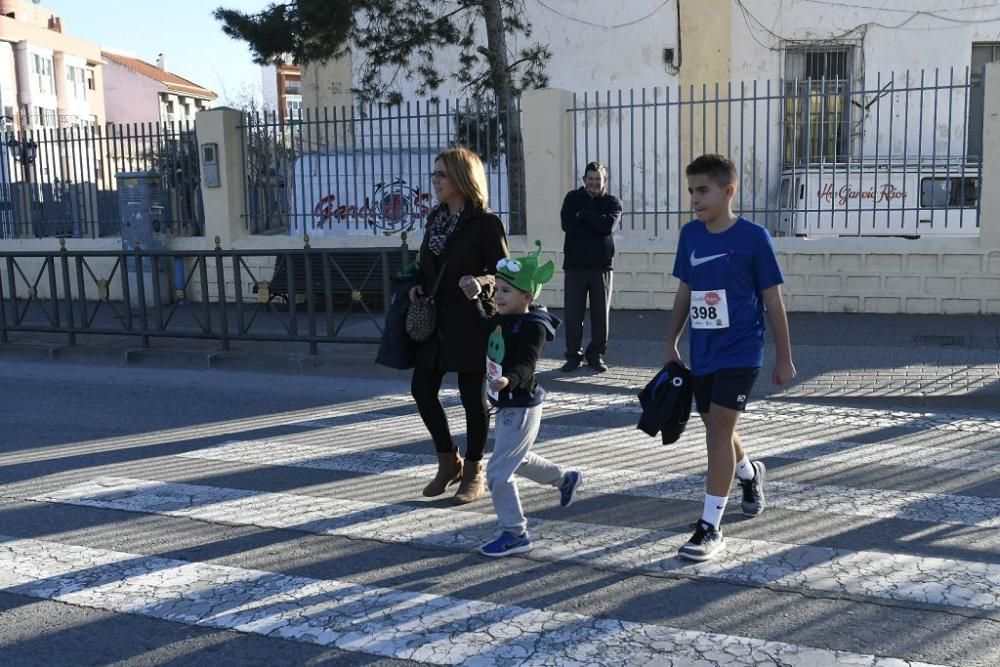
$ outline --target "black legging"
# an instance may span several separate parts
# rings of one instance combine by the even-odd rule
[[[438,396],[445,372],[437,372],[417,367],[414,371],[411,383],[411,392],[416,402],[420,415],[432,437],[437,451],[443,453],[455,450],[444,409]],[[467,450],[465,458],[473,462],[482,460],[487,438],[489,421],[488,406],[485,395],[485,369],[482,371],[458,372],[458,385],[463,406],[465,410],[467,429]]]

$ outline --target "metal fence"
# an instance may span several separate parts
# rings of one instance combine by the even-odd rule
[[[508,109],[468,100],[410,101],[398,106],[361,105],[353,107],[305,109],[299,117],[287,122],[273,113],[246,115],[241,123],[247,227],[252,234],[307,233],[315,237],[327,235],[388,235],[423,227],[432,204],[430,175],[437,152],[447,147],[462,144],[481,156],[487,175],[491,208],[508,224],[511,209],[507,176],[508,127],[520,122],[520,107]]]
[[[620,234],[651,237],[673,232],[694,216],[687,196],[684,169],[691,160],[703,153],[723,153],[735,161],[741,183],[733,209],[767,226],[775,235],[822,236],[977,236],[982,134],[982,87],[980,78],[950,70],[894,73],[865,80],[798,80],[586,93],[573,96],[574,162],[578,170],[591,159],[606,162],[610,172],[609,190],[623,200],[624,213]]]
[[[232,341],[279,341],[308,343],[314,355],[320,343],[354,342],[377,343],[393,291],[393,277],[415,255],[404,244],[398,248],[337,250],[306,247],[300,250],[243,251],[222,250],[217,243],[215,251],[69,251],[64,244],[58,252],[0,252],[0,343],[8,343],[12,334],[27,332],[63,334],[72,346],[81,335],[135,335],[148,347],[152,338],[192,338],[218,340],[226,351]]]
[[[201,197],[197,139],[193,121],[173,123],[151,123],[21,130],[0,135],[0,238],[82,237],[93,238],[120,235],[121,225],[117,193],[116,175],[123,172],[154,171],[161,174],[164,216],[173,236],[194,236],[204,234],[204,211]]]

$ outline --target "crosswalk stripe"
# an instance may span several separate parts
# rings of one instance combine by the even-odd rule
[[[794,511],[815,511],[831,514],[985,527],[1000,527],[1000,498],[992,498],[877,489],[860,489],[834,485],[806,485],[793,482],[770,481],[767,486],[769,506]],[[183,458],[308,468],[370,474],[398,475],[407,478],[430,478],[436,469],[428,456],[385,451],[357,451],[349,447],[340,447],[334,442],[324,445],[299,444],[282,439],[233,441],[231,443],[177,454]],[[701,502],[705,484],[703,475],[682,475],[643,470],[611,469],[578,465],[573,461],[566,461],[586,473],[590,492]]]
[[[577,522],[531,519],[528,525],[538,543],[528,557],[540,561],[566,561],[629,573],[662,576],[689,575],[743,584],[774,587],[993,611],[1000,609],[1000,565],[962,560],[772,542],[729,537],[725,558],[695,565],[673,557],[688,534]],[[105,477],[23,499],[186,518],[222,524],[286,529],[404,544],[417,544],[465,550],[474,548],[493,537],[495,520],[485,514],[407,505],[378,503],[127,478]]]
[[[46,541],[0,536],[0,589],[35,598],[60,601],[74,605],[303,642],[375,655],[445,665],[478,665],[501,664],[540,665],[589,663],[599,656],[602,665],[631,665],[657,661],[663,664],[759,665],[763,664],[848,665],[927,667],[931,665],[763,640],[678,629],[670,627],[387,588],[91,548]]]
[[[861,466],[870,464],[899,465],[976,472],[1000,472],[1000,452],[987,450],[910,444],[900,437],[892,441],[866,442],[834,436],[822,439],[803,437],[800,428],[763,428],[763,423],[754,423],[754,428],[741,429],[744,442],[755,457],[778,457],[800,460],[822,458],[824,462]],[[543,423],[537,442],[546,444],[552,452],[564,446],[567,452],[578,452],[584,443],[614,442],[617,447],[656,453],[668,451],[673,463],[686,445],[700,445],[695,451],[698,465],[704,467],[704,430],[699,426],[690,427],[678,442],[666,449],[657,438],[651,438],[632,426],[604,428]],[[339,447],[345,440],[350,440],[352,447],[359,449],[376,449],[388,446],[399,446],[428,439],[417,415],[403,416],[373,413],[365,422],[348,424],[335,419],[320,420],[319,424],[328,428],[297,436],[305,440],[323,440]],[[454,432],[463,433],[460,425]]]
[[[5,454],[4,465],[13,465],[109,451],[115,451],[180,442],[185,440],[232,436],[237,433],[292,426],[312,427],[342,424],[345,419],[358,420],[360,414],[371,420],[384,418],[389,409],[409,409],[416,416],[413,400],[409,393],[379,393],[377,398],[343,401],[327,406],[200,424],[138,434],[131,434],[50,446],[42,450],[16,451]],[[788,425],[800,429],[805,426],[826,425],[826,432],[846,433],[852,430],[862,433],[890,427],[913,431],[949,430],[972,434],[989,434],[1000,432],[1000,420],[973,413],[949,412],[891,411],[762,400],[752,404],[740,420],[745,424],[759,422]],[[638,415],[640,410],[634,394],[581,394],[569,392],[550,391],[546,405],[546,415],[550,417],[600,411]],[[448,408],[457,408],[461,403],[456,389],[442,389],[442,401]],[[401,420],[407,416],[390,415]]]

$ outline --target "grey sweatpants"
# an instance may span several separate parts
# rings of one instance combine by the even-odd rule
[[[542,414],[542,405],[529,408],[503,408],[498,411],[496,418],[494,450],[487,463],[486,474],[488,484],[501,529],[519,535],[525,532],[527,524],[520,501],[514,475],[523,476],[537,483],[558,487],[562,479],[563,470],[543,457],[530,452],[538,433]]]

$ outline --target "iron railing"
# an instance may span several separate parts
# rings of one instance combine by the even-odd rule
[[[320,343],[378,343],[384,319],[392,297],[394,276],[414,255],[404,243],[398,248],[344,250],[312,248],[307,237],[304,249],[296,250],[239,251],[216,248],[210,251],[67,251],[64,239],[58,252],[0,252],[0,342],[9,342],[11,332],[63,333],[71,346],[83,335],[140,336],[143,346],[149,346],[151,337],[215,339],[228,351],[231,341],[287,341],[308,343],[314,355]]]
[[[140,123],[101,126],[85,126],[20,130],[0,135],[0,238],[32,238],[55,237],[95,238],[120,235],[121,230],[116,174],[124,172],[155,171],[161,177],[164,215],[172,236],[195,236],[204,234],[204,210],[201,196],[197,138],[194,122]]]
[[[684,167],[705,152],[729,155],[739,171],[740,187],[733,208],[781,235],[838,236],[881,235],[890,236],[977,235],[982,135],[982,82],[966,71],[898,72],[868,80],[796,80],[596,92],[575,95],[572,109],[575,171],[591,160],[605,161],[610,171],[610,191],[621,199],[625,208],[620,233],[651,237],[675,231],[695,215],[689,205]]]
[[[393,234],[422,227],[432,206],[430,175],[436,154],[447,146],[462,145],[470,148],[482,157],[487,177],[491,208],[507,224],[511,209],[507,176],[507,128],[520,121],[520,107],[509,109],[467,100],[444,100],[439,102],[413,101],[397,106],[360,105],[353,107],[304,109],[296,119],[283,120],[277,113],[246,114],[241,124],[247,228],[252,234],[307,233],[313,236],[355,234]]]

